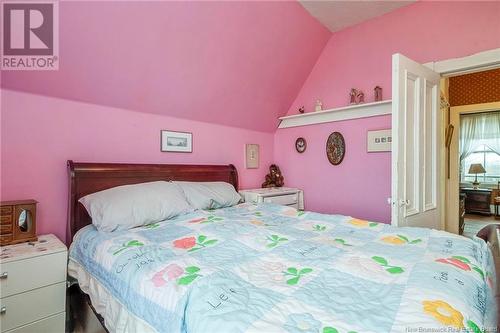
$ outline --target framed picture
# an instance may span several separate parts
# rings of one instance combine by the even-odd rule
[[[165,130],[161,130],[161,152],[179,152],[192,153],[192,133],[186,132],[178,132]]]
[[[245,155],[245,164],[247,169],[255,169],[259,168],[259,145],[257,144],[246,144]]]
[[[390,152],[392,144],[392,132],[390,129],[385,130],[367,131],[367,152]]]

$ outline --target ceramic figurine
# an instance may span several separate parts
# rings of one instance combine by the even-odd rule
[[[356,104],[359,104],[364,103],[364,93],[360,90],[358,90],[357,99]]]
[[[357,89],[353,88],[351,88],[350,95],[350,104],[356,104],[356,101]]]
[[[377,103],[377,101],[382,101],[382,88],[380,86],[376,86],[374,89],[374,99]]]
[[[321,100],[318,99],[316,100],[315,111],[322,111],[322,105],[323,105],[321,101]]]
[[[350,92],[350,104],[357,104],[364,103],[364,94],[362,91],[355,88],[352,88]]]

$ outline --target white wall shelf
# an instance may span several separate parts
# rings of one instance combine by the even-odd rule
[[[391,114],[392,102],[391,100],[385,100],[385,101],[366,103],[331,109],[316,112],[312,112],[282,117],[279,118],[280,122],[278,128],[285,128],[310,125],[324,123],[340,121],[344,120],[357,119],[377,116]]]

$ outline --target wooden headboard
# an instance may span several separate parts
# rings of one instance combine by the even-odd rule
[[[121,185],[125,185],[162,180],[168,181],[172,180],[183,181],[222,181],[230,183],[238,190],[238,176],[236,168],[232,165],[193,165],[159,164],[127,164],[105,163],[80,163],[68,160],[67,164],[69,173],[69,186],[67,243],[70,244],[75,233],[83,227],[91,223],[91,220],[85,209],[78,201],[82,197],[89,194]]]

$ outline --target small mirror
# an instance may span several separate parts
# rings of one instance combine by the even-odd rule
[[[31,224],[31,219],[32,219],[30,210],[22,209],[19,215],[18,224],[21,231],[24,232],[28,231],[29,227]]]

